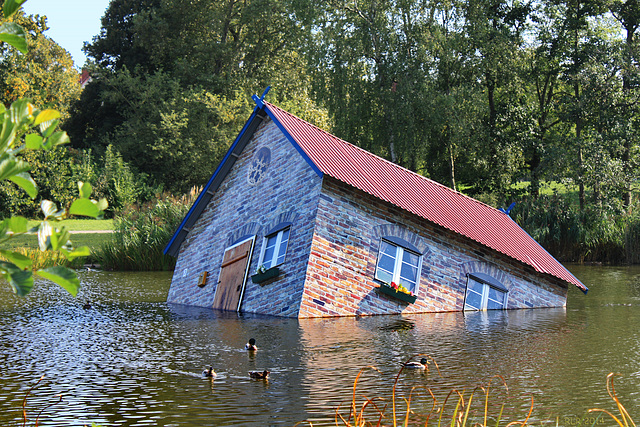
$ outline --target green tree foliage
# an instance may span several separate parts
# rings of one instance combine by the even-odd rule
[[[43,108],[52,108],[61,112],[63,118],[67,116],[70,105],[80,96],[80,85],[78,79],[78,72],[74,69],[71,55],[54,41],[44,34],[48,28],[45,16],[26,16],[21,10],[9,18],[0,19],[0,22],[13,23],[17,24],[24,28],[29,49],[25,54],[6,44],[0,47],[0,100],[6,107],[19,98],[29,98],[37,105]]]
[[[167,190],[182,192],[207,180],[243,125],[251,111],[250,94],[261,92],[269,83],[278,87],[276,100],[295,107],[291,110],[321,123],[326,116],[313,117],[318,111],[308,97],[309,79],[305,72],[305,63],[296,50],[300,35],[300,28],[295,18],[294,2],[289,0],[270,1],[262,0],[245,1],[229,0],[220,2],[173,0],[139,0],[132,2],[113,0],[103,19],[101,32],[85,50],[96,61],[92,71],[93,81],[86,87],[65,128],[78,148],[90,148],[101,156],[110,144],[136,172],[144,173]]]
[[[25,151],[21,153],[21,159],[29,163],[31,167],[31,176],[38,185],[38,195],[33,198],[9,182],[0,183],[0,217],[6,217],[19,214],[30,218],[36,218],[40,213],[40,206],[43,200],[54,200],[64,207],[68,207],[75,197],[77,181],[89,182],[92,177],[84,174],[79,166],[84,156],[80,152],[59,146],[49,150]]]

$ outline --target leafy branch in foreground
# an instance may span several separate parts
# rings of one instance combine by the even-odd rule
[[[0,180],[10,180],[24,190],[30,197],[35,198],[37,194],[37,186],[29,174],[30,165],[16,156],[23,150],[50,150],[57,146],[69,142],[65,132],[57,131],[59,112],[52,110],[38,110],[28,100],[22,99],[14,102],[8,110],[0,104],[0,122],[2,126],[0,133]],[[70,241],[70,232],[63,226],[56,224],[72,215],[99,217],[107,206],[106,200],[96,201],[90,199],[91,189],[90,183],[78,183],[80,197],[72,202],[68,209],[59,210],[53,202],[45,200],[40,204],[45,220],[36,227],[29,229],[26,218],[18,216],[11,217],[0,222],[0,244],[19,235],[30,233],[37,233],[40,251],[58,251],[69,260],[89,255],[88,247],[73,248]],[[0,255],[4,260],[0,262],[0,276],[7,279],[15,292],[21,296],[27,295],[33,285],[32,260],[21,253],[0,249]],[[79,281],[73,271],[65,267],[56,266],[37,270],[34,273],[56,283],[75,296],[79,286]],[[41,133],[26,133],[37,127]]]
[[[0,181],[9,180],[24,190],[33,199],[37,194],[37,185],[29,174],[30,164],[17,156],[24,150],[42,150],[49,151],[58,146],[70,142],[66,132],[57,131],[60,115],[58,111],[51,109],[38,110],[28,99],[19,99],[12,103],[9,109],[0,104]],[[85,247],[74,249],[70,241],[70,232],[63,226],[58,226],[58,222],[72,215],[99,217],[107,206],[106,199],[97,201],[89,199],[92,189],[90,184],[78,182],[79,198],[73,201],[68,209],[59,210],[53,202],[45,200],[40,204],[45,219],[39,226],[29,229],[26,217],[14,216],[0,221],[0,245],[16,236],[28,233],[37,233],[40,251],[57,251],[69,260],[89,255],[89,249]],[[54,282],[75,296],[79,287],[79,280],[74,271],[65,267],[55,266],[32,271],[32,260],[19,252],[0,249],[0,277],[7,280],[16,294],[23,296],[29,293],[33,286],[33,274]],[[5,23],[0,28],[0,40],[9,44],[24,53],[27,48],[25,30],[11,23]],[[5,19],[15,13],[26,0],[4,0],[3,12]]]

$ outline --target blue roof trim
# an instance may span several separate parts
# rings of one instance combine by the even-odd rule
[[[193,214],[199,207],[212,184],[224,166],[228,161],[237,146],[243,138],[250,126],[258,116],[258,112],[262,109],[256,107],[250,117],[245,124],[242,130],[237,137],[218,166],[206,185],[198,197],[181,223],[169,242],[165,247],[163,254],[169,254],[170,250],[172,255],[177,256],[179,246],[173,250],[172,248],[178,237],[184,230],[184,228]]]
[[[265,104],[260,100],[256,100],[257,96],[254,95],[254,101],[259,105],[261,105],[267,113],[271,119],[277,126],[303,158],[316,173],[320,177],[322,178],[324,174],[305,152],[286,129],[273,113],[268,107],[269,106]]]

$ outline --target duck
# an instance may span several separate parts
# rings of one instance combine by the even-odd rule
[[[253,338],[252,337],[246,345],[245,344],[245,349],[249,351],[257,351],[258,349],[256,345],[255,344],[256,340]]]
[[[428,362],[427,358],[422,358],[419,362],[415,361],[414,361],[403,363],[404,368],[415,369],[426,369]]]
[[[87,301],[82,305],[83,309],[87,310],[92,308],[91,302]]]
[[[216,378],[217,375],[212,366],[211,366],[207,369],[203,370],[202,376],[203,375],[204,377],[213,378],[211,379]]]
[[[254,371],[249,372],[249,376],[254,379],[267,379],[270,373],[270,371],[266,370],[262,371],[264,372]]]

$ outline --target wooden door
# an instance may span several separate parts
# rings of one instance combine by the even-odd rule
[[[252,238],[241,243],[226,249],[224,254],[218,283],[214,299],[213,308],[232,311],[238,310],[242,294],[253,247],[254,238]]]

